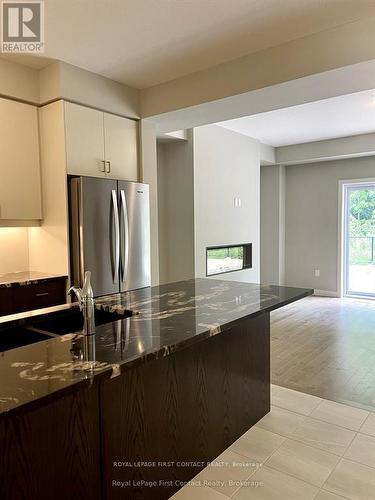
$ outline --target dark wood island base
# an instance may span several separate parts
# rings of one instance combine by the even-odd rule
[[[243,320],[235,326],[220,334],[169,355],[135,367],[114,378],[75,392],[39,408],[0,418],[0,440],[2,447],[0,458],[0,499],[83,499],[167,499],[187,481],[193,478],[207,463],[215,458],[270,410],[270,345],[269,312]]]
[[[95,336],[89,337],[73,332],[0,353],[0,498],[7,500],[166,500],[270,411],[270,311],[311,294],[312,290],[205,279],[196,279],[96,299],[96,307],[107,312],[133,311],[133,316],[124,314],[121,319],[97,326]],[[43,325],[56,325],[67,311],[61,310],[36,318],[23,319],[20,328],[27,326],[40,329]],[[96,354],[93,358],[85,356],[88,352]],[[4,327],[9,329],[9,322],[3,321]],[[12,316],[12,327],[17,327]]]
[[[182,486],[182,482],[190,480],[202,469],[266,414],[270,411],[270,341],[269,312],[256,317],[244,320],[238,325],[221,334],[164,358],[140,366],[115,379],[104,382],[101,388],[101,413],[103,464],[103,483],[106,499],[167,499]],[[137,467],[137,462],[145,462],[144,466]]]

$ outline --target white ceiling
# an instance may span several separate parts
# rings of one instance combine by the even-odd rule
[[[257,139],[264,143],[275,147],[302,143],[375,132],[375,90],[370,90],[305,104],[257,114],[251,116],[218,123],[218,125]]]
[[[45,0],[45,57],[61,60],[138,88],[148,87],[257,51],[375,14],[375,0]],[[45,63],[40,59],[22,57],[21,61],[41,67]]]

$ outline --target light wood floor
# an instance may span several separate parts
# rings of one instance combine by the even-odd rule
[[[375,301],[356,299],[341,299],[317,297],[309,297],[271,313],[271,337],[272,383],[335,401],[349,404],[375,411]]]

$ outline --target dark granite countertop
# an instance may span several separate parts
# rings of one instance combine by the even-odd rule
[[[314,290],[253,284],[212,279],[195,279],[130,292],[107,296],[96,299],[96,308],[111,312],[133,310],[133,316],[96,327],[96,334],[88,346],[88,338],[77,332],[0,353],[0,414],[6,414],[21,407],[37,404],[77,386],[88,385],[103,379],[114,377],[137,364],[162,357],[227,330],[243,318],[273,310],[311,294]],[[95,363],[82,361],[82,354],[86,350],[95,350]],[[4,320],[0,327],[5,328],[8,324]],[[20,320],[32,323],[33,318]],[[8,323],[14,325],[13,316]]]
[[[45,273],[41,272],[31,271],[23,271],[25,272],[4,273],[0,275],[0,288],[4,287],[8,288],[12,287],[29,285],[32,284],[37,284],[49,280],[59,278],[68,277],[65,275],[58,275]]]

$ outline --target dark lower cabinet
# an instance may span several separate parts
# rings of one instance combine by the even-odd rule
[[[12,292],[9,291],[12,289],[8,288],[4,287],[4,288],[0,287],[0,315],[12,314],[13,310],[13,296]]]
[[[215,458],[252,426],[270,411],[270,360],[269,313],[257,317],[241,321],[238,325],[226,332],[166,357],[140,366],[127,372],[121,376],[103,383],[101,393],[102,408],[101,417],[103,461],[103,488],[106,499],[165,500],[178,490],[183,482],[191,479],[209,462]]]
[[[19,312],[41,308],[61,304],[66,302],[66,279],[52,279],[41,283],[22,286],[14,288],[13,303],[14,311]]]
[[[215,458],[270,410],[270,318],[268,313],[239,322],[228,331],[167,356],[132,368],[117,377],[78,391],[36,409],[17,413],[0,418],[0,498],[8,500],[105,500],[166,500],[187,481],[193,478],[207,463]]]
[[[100,472],[100,443],[98,401],[98,385],[61,398],[40,408],[6,417],[0,418],[0,498],[6,500],[97,500],[101,499],[100,488],[101,483]]]
[[[27,311],[66,303],[66,278],[62,277],[40,281],[39,283],[34,283],[17,286],[7,287],[0,288],[0,315],[4,315]]]

